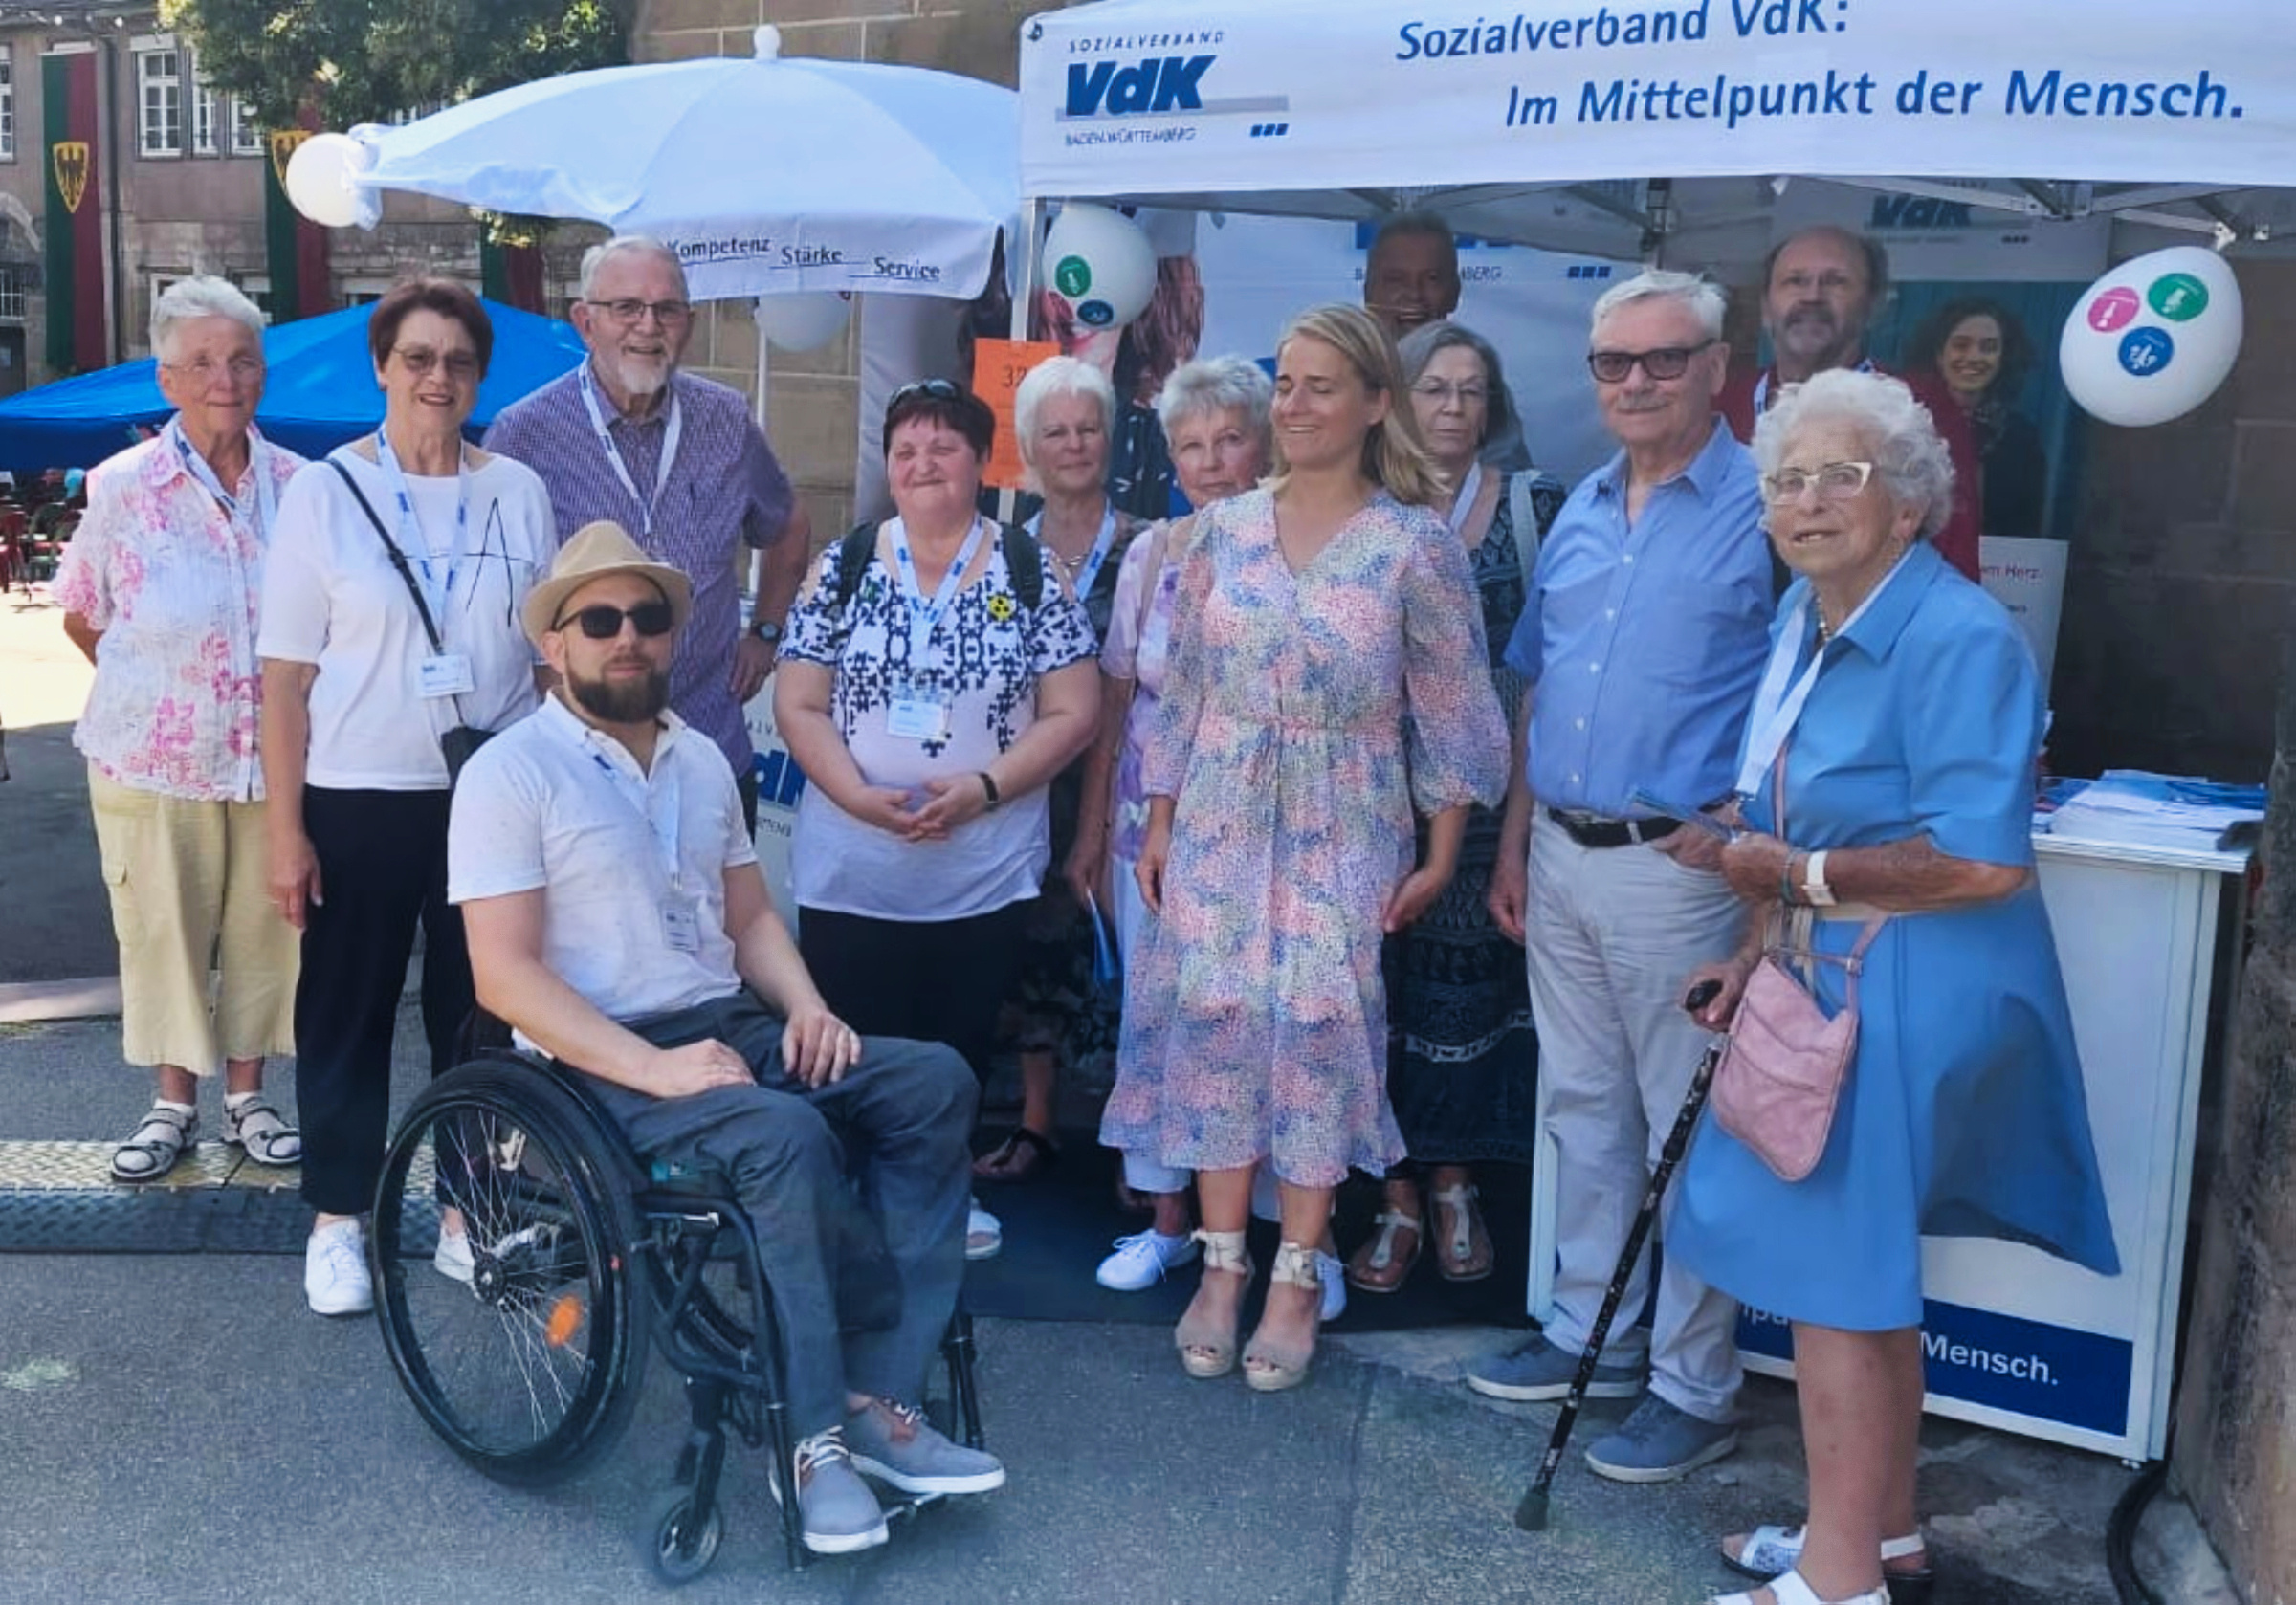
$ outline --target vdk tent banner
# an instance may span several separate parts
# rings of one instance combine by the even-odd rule
[[[1593,181],[1695,171],[1710,175],[1889,173],[1985,177],[2004,170],[2168,183],[2285,185],[2296,155],[2296,35],[2277,0],[2235,0],[2158,14],[2073,0],[1669,0],[1494,7],[1446,0],[1367,7],[1341,0],[1110,0],[1032,19],[1022,31],[1023,193],[1030,195],[1242,192],[1338,187]]]

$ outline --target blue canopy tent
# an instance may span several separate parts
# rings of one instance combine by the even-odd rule
[[[358,306],[270,328],[263,341],[269,374],[255,422],[269,439],[300,454],[315,457],[377,427],[384,411],[367,345],[368,306]],[[54,468],[91,467],[165,422],[172,411],[158,389],[155,361],[146,359],[36,387],[0,403],[0,468],[24,475]],[[485,303],[496,335],[493,358],[468,428],[475,434],[507,406],[571,369],[585,355],[580,337],[569,324],[490,301]]]

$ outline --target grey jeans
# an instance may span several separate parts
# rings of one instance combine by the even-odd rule
[[[847,1392],[916,1401],[950,1319],[960,1284],[978,1082],[961,1057],[942,1044],[886,1038],[865,1038],[860,1061],[839,1081],[812,1089],[787,1073],[780,1049],[784,1024],[746,990],[693,1008],[624,1022],[651,1043],[667,1048],[715,1037],[743,1055],[760,1085],[718,1088],[691,1097],[659,1099],[590,1077],[591,1088],[643,1158],[722,1172],[751,1218],[785,1348],[787,1401],[794,1432],[804,1438],[843,1422]],[[871,1307],[887,1313],[865,1330],[850,1330],[851,1311]]]

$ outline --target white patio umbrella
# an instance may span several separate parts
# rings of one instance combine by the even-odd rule
[[[353,129],[364,150],[347,178],[373,217],[379,190],[411,190],[497,211],[581,219],[661,238],[681,255],[695,299],[720,299],[805,291],[873,292],[971,298],[985,285],[997,233],[1018,215],[1018,99],[1011,90],[978,79],[914,67],[779,56],[779,30],[759,28],[755,58],[721,57],[602,69],[504,89],[400,126]]]

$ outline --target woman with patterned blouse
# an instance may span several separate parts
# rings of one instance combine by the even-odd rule
[[[1181,565],[1164,693],[1142,776],[1151,812],[1135,875],[1156,921],[1129,984],[1115,1088],[1105,1110],[1102,1141],[1197,1173],[1204,1249],[1202,1284],[1175,1336],[1189,1374],[1215,1377],[1234,1367],[1241,1300],[1252,1269],[1244,1245],[1253,1167],[1269,1159],[1281,1186],[1282,1238],[1261,1323],[1243,1357],[1248,1385],[1269,1392],[1304,1381],[1315,1343],[1322,1275],[1315,1245],[1326,1230],[1332,1192],[1352,1165],[1381,1173],[1405,1153],[1384,1092],[1387,1029],[1380,969],[1381,938],[1418,919],[1450,881],[1469,805],[1501,798],[1508,749],[1467,552],[1428,507],[1440,486],[1409,408],[1393,342],[1362,308],[1332,304],[1294,319],[1279,345],[1274,416],[1280,473],[1267,487],[1203,510]],[[1414,864],[1414,815],[1430,817],[1426,857]]]
[[[1028,915],[1050,863],[1048,786],[1090,743],[1097,710],[1096,639],[1068,583],[1032,536],[982,518],[974,509],[995,425],[987,405],[945,380],[904,385],[889,402],[882,438],[896,517],[829,546],[791,613],[775,681],[775,721],[808,781],[800,802],[791,860],[802,953],[830,1008],[863,1033],[946,1042],[985,1076],[1000,1007],[1015,987]],[[996,1221],[976,1210],[967,1247],[976,1258],[996,1249]]]
[[[150,329],[161,390],[178,412],[158,435],[108,459],[91,476],[88,512],[66,551],[55,583],[66,632],[97,667],[75,741],[89,762],[90,797],[121,955],[124,1057],[156,1069],[157,1100],[110,1162],[116,1178],[142,1182],[166,1174],[197,1132],[197,1079],[225,1073],[224,1138],[262,1165],[295,1165],[302,1155],[299,1136],[261,1097],[265,1055],[292,1052],[298,939],[266,899],[264,781],[259,753],[260,675],[255,653],[258,603],[276,503],[302,460],[263,441],[252,424],[265,378],[261,313],[226,280],[196,276],[174,283],[155,303]],[[222,977],[210,1004],[210,963]]]

